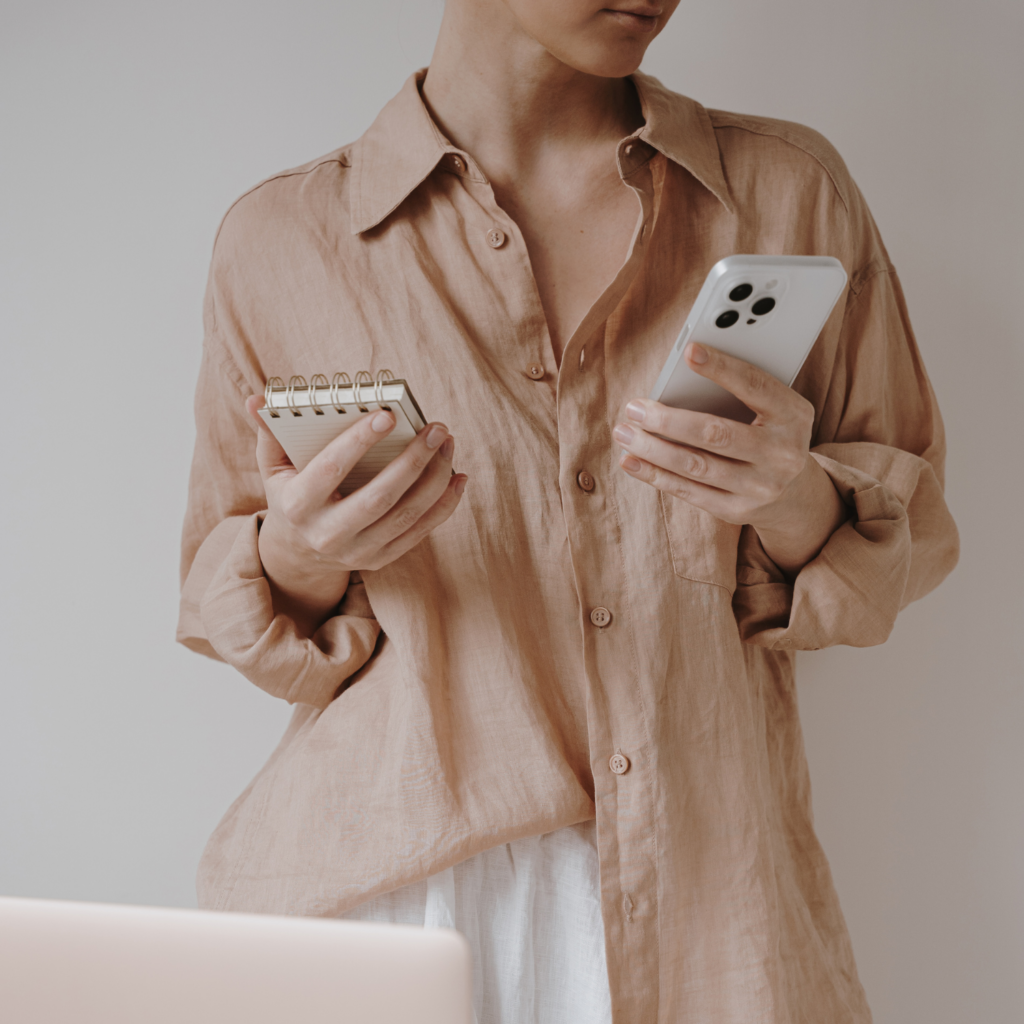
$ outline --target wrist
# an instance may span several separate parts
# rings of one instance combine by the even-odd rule
[[[270,586],[275,613],[287,615],[295,620],[303,631],[310,635],[327,619],[343,598],[348,587],[350,571],[318,563],[314,555],[307,559],[295,558],[295,540],[282,536],[281,523],[269,512],[259,527],[258,550],[264,574]]]
[[[805,467],[780,499],[764,510],[765,514],[751,522],[766,553],[779,568],[791,578],[818,555],[831,536],[848,517],[849,511],[828,475],[809,454]]]

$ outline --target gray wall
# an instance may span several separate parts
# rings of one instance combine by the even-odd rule
[[[0,517],[2,720],[0,724],[0,891],[14,894],[191,906],[193,870],[207,834],[270,751],[288,711],[227,669],[175,647],[177,544],[192,439],[191,394],[199,359],[201,294],[215,226],[234,196],[267,174],[304,161],[358,136],[412,68],[427,62],[441,11],[440,0],[128,3],[121,0],[84,4],[54,1],[0,6],[0,332],[4,465]],[[918,336],[944,411],[950,439],[948,498],[964,534],[962,564],[940,591],[907,611],[884,648],[838,649],[800,656],[800,690],[820,834],[830,856],[877,1024],[1009,1024],[1024,1017],[1024,808],[1020,634],[1022,373],[1022,131],[1024,8],[1018,1],[832,0],[686,0],[644,68],[708,105],[802,121],[822,130],[841,150],[871,205],[905,285]]]

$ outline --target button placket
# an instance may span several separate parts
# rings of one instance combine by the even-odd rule
[[[647,153],[639,139],[629,154],[621,153],[619,164],[627,184],[638,196],[641,210],[634,243],[616,279],[583,320],[566,346],[558,376],[557,414],[562,505],[581,610],[581,622],[587,689],[600,696],[589,736],[601,859],[619,865],[615,885],[602,887],[602,905],[611,948],[625,939],[628,925],[630,950],[658,939],[657,900],[649,898],[658,892],[657,809],[657,780],[644,761],[650,743],[642,651],[637,651],[629,588],[624,585],[631,564],[621,551],[634,526],[620,498],[617,474],[608,474],[609,438],[594,436],[591,424],[602,421],[608,403],[609,347],[605,342],[608,320],[622,299],[638,269],[647,242],[639,236],[652,214],[652,199],[647,190],[649,172],[641,167]],[[593,605],[594,600],[610,600],[615,606],[614,614],[609,606]],[[655,1018],[656,1012],[631,1014],[639,1019]],[[595,484],[592,492],[584,489],[585,475]],[[628,957],[615,966],[621,977],[624,967]]]

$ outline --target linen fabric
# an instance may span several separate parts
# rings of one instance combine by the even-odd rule
[[[815,837],[794,686],[794,651],[884,642],[901,607],[935,587],[957,561],[957,532],[942,498],[943,429],[894,270],[865,203],[838,154],[819,134],[795,124],[705,109],[641,73],[634,76],[646,124],[617,147],[618,173],[638,199],[638,222],[621,267],[555,360],[524,240],[471,155],[446,141],[422,103],[417,72],[359,141],[261,183],[232,206],[217,235],[204,310],[205,340],[196,400],[197,439],[183,540],[180,641],[233,665],[263,689],[296,704],[289,727],[269,761],[220,822],[199,864],[199,903],[209,908],[332,916],[502,845],[596,818],[608,980],[616,1024],[715,1020],[716,1024],[870,1020],[826,860]],[[833,255],[845,265],[850,282],[793,386],[815,405],[813,452],[849,506],[850,517],[791,583],[766,556],[753,531],[728,525],[621,472],[610,431],[631,398],[648,394],[710,266],[731,252]],[[270,377],[367,368],[407,377],[428,418],[445,421],[456,438],[456,468],[470,477],[457,513],[410,553],[352,584],[338,610],[311,639],[274,611],[256,545],[265,497],[255,462],[255,428],[242,403]]]
[[[494,847],[431,876],[375,898],[339,916],[347,919],[457,929],[466,937],[474,953],[473,1004],[477,1024],[611,1024],[611,1004],[605,959],[595,822],[591,821]]]

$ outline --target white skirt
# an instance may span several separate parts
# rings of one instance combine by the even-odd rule
[[[455,928],[464,935],[474,953],[474,1009],[478,1024],[611,1024],[611,1008],[604,947],[595,823],[591,821],[492,848],[425,880],[376,897],[341,916],[345,919]]]

